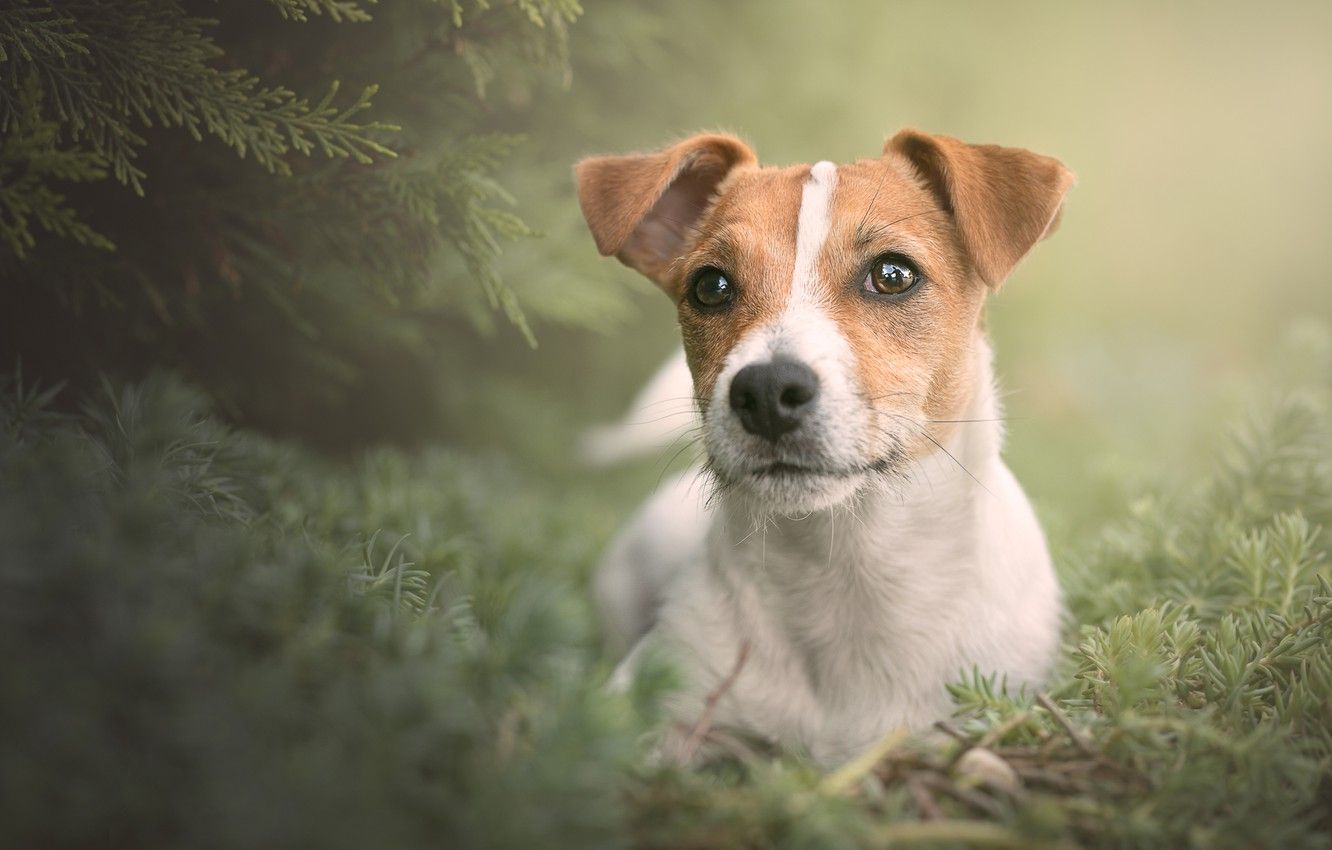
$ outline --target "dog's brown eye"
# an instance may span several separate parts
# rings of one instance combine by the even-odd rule
[[[914,288],[919,282],[921,275],[914,265],[905,257],[895,254],[885,254],[875,259],[871,266],[864,283],[864,288],[871,292],[888,295],[902,295]]]
[[[720,270],[709,267],[701,270],[694,275],[691,291],[691,296],[696,306],[705,309],[715,309],[723,306],[731,301],[734,296],[734,287],[728,279]]]

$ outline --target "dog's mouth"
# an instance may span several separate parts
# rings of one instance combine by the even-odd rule
[[[733,487],[747,495],[765,509],[791,514],[823,509],[841,502],[868,487],[878,478],[892,478],[896,469],[893,458],[885,457],[864,463],[836,463],[783,460],[765,460],[728,473],[715,467],[713,471],[723,490]]]
[[[771,510],[789,514],[801,513],[828,508],[882,482],[888,483],[902,475],[901,463],[905,457],[888,446],[886,451],[872,455],[868,461],[853,457],[841,459],[813,456],[751,457],[728,467],[710,459],[708,466],[718,484],[718,492],[733,490],[761,510]]]
[[[761,441],[736,433],[740,429],[724,427],[730,423],[724,420],[720,426],[713,424],[706,436],[707,467],[719,493],[734,492],[743,502],[764,511],[799,512],[827,508],[863,492],[892,486],[905,475],[908,457],[900,436],[878,429],[856,429],[854,421],[842,423],[839,428],[820,431],[805,429],[773,441]]]
[[[801,464],[782,461],[769,463],[750,471],[749,475],[758,479],[791,479],[834,478],[842,479],[858,477],[873,473],[885,473],[891,469],[892,461],[888,458],[881,458],[866,464],[839,468]]]

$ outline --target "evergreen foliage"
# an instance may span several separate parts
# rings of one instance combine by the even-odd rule
[[[34,225],[41,231],[106,250],[114,250],[112,243],[81,220],[77,212],[65,203],[65,198],[51,187],[51,182],[58,180],[74,183],[94,181],[107,176],[103,158],[94,152],[75,148],[60,149],[55,146],[59,125],[42,117],[41,94],[34,77],[14,92],[18,108],[1,131],[0,146],[0,239],[8,250],[21,259],[35,244]]]
[[[0,289],[0,356],[22,354],[41,369],[92,384],[99,370],[139,374],[164,351],[232,415],[290,431],[313,419],[355,422],[355,398],[380,391],[367,375],[409,368],[426,378],[444,362],[434,336],[491,330],[495,310],[534,343],[528,312],[496,269],[501,244],[534,233],[511,209],[515,202],[496,176],[522,140],[522,94],[540,74],[568,75],[567,26],[582,12],[576,0],[419,0],[390,4],[345,0],[275,0],[262,4],[218,4],[201,0],[17,0],[0,11]],[[280,398],[258,376],[263,369],[241,357],[227,362],[209,354],[221,347],[261,346],[292,373]],[[345,440],[393,437],[392,427],[366,425]],[[420,416],[420,429],[438,420]]]
[[[825,777],[792,755],[719,762],[697,773],[646,764],[641,742],[670,671],[650,671],[628,697],[610,696],[582,579],[613,519],[605,492],[532,479],[501,458],[379,450],[347,468],[215,422],[201,396],[173,379],[100,390],[74,415],[52,407],[62,389],[11,376],[0,404],[0,634],[9,659],[0,682],[0,719],[9,741],[0,752],[0,817],[6,846],[276,846],[625,847],[1328,847],[1332,758],[1332,595],[1327,558],[1332,482],[1326,334],[1322,346],[1298,359],[1317,373],[1229,433],[1209,477],[1185,493],[1148,493],[1064,567],[1073,618],[1062,667],[1048,694],[1007,693],[1001,683],[972,675],[953,687],[959,714],[936,738],[891,736],[877,752]]]

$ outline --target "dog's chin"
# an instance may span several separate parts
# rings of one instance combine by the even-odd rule
[[[865,487],[873,473],[869,470],[832,471],[781,463],[773,463],[742,472],[721,475],[730,491],[744,498],[759,512],[770,512],[786,515],[798,515],[832,508],[850,500]]]

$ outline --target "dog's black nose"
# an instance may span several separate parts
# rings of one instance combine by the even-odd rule
[[[734,375],[730,386],[729,401],[746,431],[772,441],[795,429],[810,409],[819,389],[818,378],[808,366],[791,360],[775,360],[767,363],[747,365]]]

